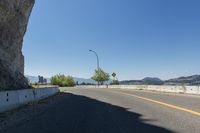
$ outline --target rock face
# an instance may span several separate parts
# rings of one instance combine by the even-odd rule
[[[26,80],[23,75],[24,73],[24,57],[21,52],[22,48],[24,34],[25,34],[30,14],[35,1],[36,0],[0,0],[0,89],[16,89],[28,87],[28,85]]]

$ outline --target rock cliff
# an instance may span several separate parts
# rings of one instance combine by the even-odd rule
[[[23,75],[24,73],[24,57],[21,50],[22,50],[23,38],[26,31],[27,26],[30,14],[32,10],[35,1],[33,0],[0,0],[0,90],[3,89],[18,89],[28,87],[27,81],[26,80]]]

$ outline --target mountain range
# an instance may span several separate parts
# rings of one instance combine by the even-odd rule
[[[174,84],[174,83],[178,84],[182,84],[197,85],[198,84],[199,86],[200,80],[200,75],[191,75],[193,76],[182,77],[171,79],[170,79],[166,81],[165,82],[169,84]]]
[[[183,85],[181,84],[190,85],[199,85],[200,83],[200,75],[193,75],[191,76],[183,77],[175,78],[167,80],[162,80],[158,78],[152,77],[148,77],[141,80],[128,80],[120,81],[120,84],[127,85]]]
[[[147,77],[141,80],[128,80],[120,81],[120,84],[125,85],[142,85],[144,84],[147,85],[145,84],[150,85],[160,85],[164,84],[164,81],[158,78],[152,77]]]
[[[120,81],[120,84],[125,85],[179,85],[183,84],[190,85],[195,85],[200,84],[200,75],[193,75],[191,76],[175,78],[167,80],[162,80],[158,78],[154,77],[147,77],[141,80],[126,80]],[[77,81],[80,85],[82,83],[91,84],[95,84],[96,82],[94,80],[90,79],[81,78],[73,77],[76,83]],[[34,76],[25,75],[26,77],[27,78],[28,78],[30,82],[34,83],[38,82],[38,77]],[[46,78],[48,83],[50,83],[50,78]],[[109,80],[109,81],[105,83],[108,84],[112,82],[112,80]]]

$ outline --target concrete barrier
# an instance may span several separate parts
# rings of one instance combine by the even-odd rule
[[[30,102],[37,101],[46,98],[55,94],[59,92],[59,88],[57,87],[50,87],[52,88],[48,88],[30,89],[21,90],[11,91],[6,91],[0,92],[0,113],[16,108],[26,104]]]
[[[178,86],[162,85],[108,85],[110,86],[102,85],[104,86],[99,86],[100,89],[101,88],[110,88],[127,89],[131,89],[140,90],[138,89],[153,91],[167,92],[176,93],[194,94],[200,94],[200,87],[198,86]],[[93,86],[95,85],[91,86],[91,85],[89,86],[80,86],[78,87],[97,88],[98,86]]]

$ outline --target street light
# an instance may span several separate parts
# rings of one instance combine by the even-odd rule
[[[97,70],[99,72],[100,66],[99,66],[99,57],[98,57],[98,54],[94,51],[93,50],[89,50],[89,52],[91,52],[94,53],[96,56],[97,57]],[[98,86],[99,86],[99,81],[98,81]],[[99,73],[100,74],[100,73]]]
[[[91,52],[95,54],[97,58],[97,69],[98,71],[100,67],[99,66],[99,59],[98,55],[95,51],[91,50],[88,51]]]

